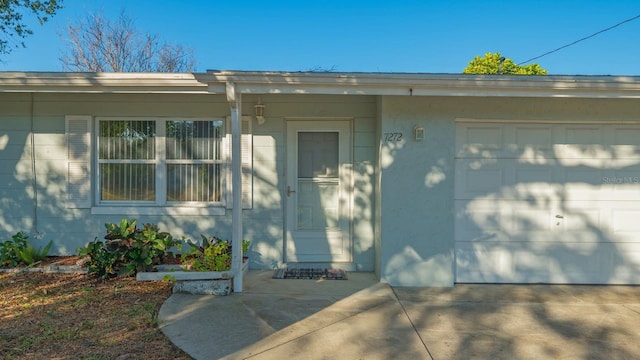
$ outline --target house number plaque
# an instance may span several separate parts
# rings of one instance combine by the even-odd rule
[[[389,133],[384,133],[383,136],[383,142],[386,143],[395,142],[399,142],[403,141],[403,133],[399,132],[393,132]]]

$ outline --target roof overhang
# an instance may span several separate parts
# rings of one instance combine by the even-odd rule
[[[367,73],[261,72],[211,71],[197,77],[202,81],[210,84],[210,92],[224,91],[220,84],[227,82],[236,83],[236,91],[248,94],[315,94],[425,96],[538,97],[626,98],[640,98],[640,77],[622,76],[565,76],[549,75],[545,76],[434,74],[396,73]]]
[[[195,93],[208,94],[207,84],[198,81],[193,74],[187,73],[75,73],[53,72],[0,72],[0,92],[25,92],[48,93],[184,93]]]
[[[326,72],[277,72],[255,71],[210,71],[203,73],[95,73],[29,72],[0,72],[0,92],[114,93],[217,94],[226,94],[229,84],[233,84],[235,92],[245,94],[303,94],[358,95],[425,96],[533,97],[617,98],[640,98],[640,77],[628,76],[577,76],[555,75],[539,76],[400,73],[348,73]]]

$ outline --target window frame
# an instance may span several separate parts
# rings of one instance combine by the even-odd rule
[[[224,215],[227,197],[227,176],[229,164],[227,125],[226,119],[222,117],[144,116],[123,116],[119,117],[95,117],[94,130],[94,155],[92,159],[96,165],[93,178],[94,190],[94,206],[91,213],[100,214],[126,213],[141,214],[149,214],[196,215],[194,214],[213,215],[220,214],[220,209]],[[156,126],[155,147],[155,160],[147,162],[155,164],[155,201],[105,200],[101,200],[101,163],[119,163],[113,160],[104,161],[100,159],[99,149],[100,145],[100,121],[154,121]],[[221,121],[219,144],[221,151],[220,159],[209,160],[204,162],[220,165],[219,179],[220,183],[220,201],[167,201],[167,164],[171,164],[173,159],[166,159],[166,125],[168,121]],[[194,163],[202,163],[202,160],[195,160]],[[124,159],[122,163],[131,163]]]

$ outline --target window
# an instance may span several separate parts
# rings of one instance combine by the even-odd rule
[[[224,215],[231,205],[232,193],[230,188],[231,178],[229,163],[231,158],[230,143],[231,134],[226,133],[230,119],[207,119],[115,118],[98,118],[96,122],[91,115],[66,115],[65,128],[67,149],[66,196],[66,207],[70,209],[91,209],[92,214],[117,215]],[[245,115],[241,119],[242,209],[251,209],[253,205],[253,166],[251,118]]]
[[[101,118],[98,122],[98,200],[100,204],[136,203],[154,205],[169,205],[178,204],[203,205],[221,203],[224,197],[222,184],[224,161],[222,141],[224,134],[224,120],[195,120],[121,119],[113,120]]]

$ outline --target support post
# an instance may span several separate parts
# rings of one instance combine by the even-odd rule
[[[230,105],[231,115],[231,158],[232,184],[231,188],[232,194],[232,269],[234,269],[234,275],[233,279],[234,285],[234,292],[243,292],[242,249],[242,184],[241,161],[241,121],[242,117],[241,100],[241,94],[236,92],[235,84],[229,81],[226,85],[227,99]]]

